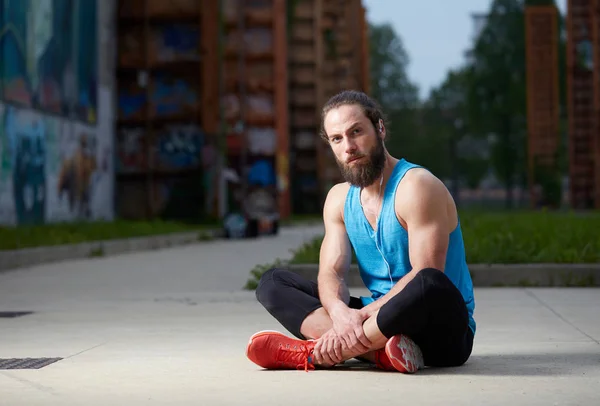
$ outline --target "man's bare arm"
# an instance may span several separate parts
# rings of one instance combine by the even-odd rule
[[[371,343],[365,335],[363,328],[364,314],[355,309],[349,307],[350,296],[345,277],[348,273],[351,260],[351,245],[345,229],[343,214],[343,208],[349,185],[340,184],[333,187],[327,197],[324,209],[325,236],[321,248],[318,281],[319,297],[333,324],[332,328],[321,337],[317,342],[314,349],[314,354],[317,361],[325,359],[323,354],[328,353],[330,359],[335,361],[336,348],[341,357],[341,350],[363,353],[367,351]]]
[[[349,269],[351,258],[351,247],[346,232],[343,220],[343,207],[348,187],[342,183],[333,187],[328,194],[324,207],[323,213],[325,229],[325,235],[321,246],[320,253],[318,280],[319,297],[324,308],[331,316],[338,308],[347,309],[349,300],[349,291],[345,279]]]
[[[400,280],[396,284],[386,295],[362,309],[363,312],[369,315],[374,313],[405,287],[423,268],[434,268],[443,272],[444,270],[451,226],[447,208],[448,206],[447,191],[443,183],[428,172],[414,170],[410,177],[407,176],[405,184],[401,184],[397,199],[396,210],[398,217],[402,218],[407,227],[409,244],[409,254],[412,270]]]

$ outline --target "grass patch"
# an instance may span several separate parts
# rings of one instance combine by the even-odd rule
[[[104,254],[104,249],[101,247],[100,247],[90,250],[90,252],[88,256],[91,258],[103,257],[105,253]]]
[[[65,244],[72,244],[104,240],[162,235],[181,232],[198,232],[197,241],[208,241],[214,239],[209,230],[222,227],[220,221],[212,220],[204,224],[193,224],[171,221],[154,220],[150,221],[135,221],[117,220],[110,222],[101,221],[95,222],[70,222],[39,225],[32,226],[24,225],[13,227],[0,226],[0,250],[8,250],[47,246],[53,246]],[[308,224],[317,224],[322,221],[319,216],[309,215],[295,215],[281,222],[283,226],[288,226]],[[97,257],[97,252],[92,254]]]
[[[307,214],[292,214],[289,218],[281,220],[281,225],[284,226],[310,225],[314,225],[323,224],[323,220],[321,215]]]
[[[521,263],[600,263],[600,212],[577,213],[573,212],[541,212],[489,213],[475,212],[460,214],[468,263],[504,263],[508,264]]]
[[[504,212],[488,213],[476,211],[461,212],[461,223],[468,263],[490,264],[543,263],[600,263],[600,213],[546,212]],[[322,237],[318,237],[297,249],[290,263],[317,263]]]
[[[584,213],[561,211],[563,212],[537,211],[513,211],[486,212],[479,210],[464,210],[460,212],[461,223],[468,263],[473,264],[569,263],[600,263],[600,212],[588,212]],[[317,237],[294,250],[289,264],[315,264],[319,262],[319,252],[323,237]],[[262,271],[270,268],[274,264],[264,264],[252,270],[246,288],[254,286],[259,279]],[[573,285],[590,284],[589,280],[583,281],[566,281]],[[529,282],[525,278],[520,282],[524,286],[528,286]],[[357,263],[354,255],[351,263]]]
[[[44,246],[51,246],[105,240],[162,235],[181,232],[199,231],[198,239],[203,240],[208,238],[207,230],[216,227],[216,222],[202,225],[163,221],[132,221],[118,220],[113,222],[86,222],[50,224],[35,226],[0,227],[0,250],[8,250]]]
[[[250,290],[255,290],[261,277],[265,272],[274,267],[286,266],[286,262],[277,257],[272,263],[260,264],[255,266],[250,272],[251,276],[246,283],[243,289]]]

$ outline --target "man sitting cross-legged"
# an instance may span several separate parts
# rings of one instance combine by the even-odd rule
[[[471,354],[475,331],[473,286],[467,266],[461,229],[454,201],[442,182],[425,169],[389,154],[384,145],[386,134],[384,118],[376,102],[363,93],[346,90],[329,100],[322,111],[322,136],[329,144],[346,182],[333,187],[328,194],[323,211],[325,234],[321,248],[317,284],[284,269],[271,269],[262,276],[256,292],[257,299],[296,339],[274,331],[260,331],[251,337],[246,349],[246,356],[260,367],[272,369],[312,369],[316,366],[329,367],[352,358],[371,360],[378,368],[411,373],[425,366],[458,366],[464,364]],[[351,263],[353,249],[362,279],[371,293],[370,297],[351,297],[344,279]]]

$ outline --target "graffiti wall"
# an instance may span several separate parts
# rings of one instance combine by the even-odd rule
[[[92,123],[96,121],[97,65],[97,2],[93,0],[88,1],[76,0],[2,0],[2,19],[0,31],[0,46],[3,64],[1,69],[2,83],[2,98],[8,102],[13,102],[24,107],[31,107],[47,112],[65,116],[73,111],[77,118]]]
[[[111,218],[112,192],[111,144],[109,140],[98,137],[95,127],[21,108],[10,105],[3,105],[0,109],[0,133],[2,137],[0,187],[0,221],[5,224],[39,224],[50,222],[105,218]]]
[[[112,120],[110,90],[104,88],[104,97],[99,97],[98,80],[98,40],[97,29],[99,17],[96,0],[0,0],[0,156],[0,223],[17,225],[93,219],[111,219],[113,215],[113,168],[111,162],[113,139],[110,122],[99,125],[99,120]]]

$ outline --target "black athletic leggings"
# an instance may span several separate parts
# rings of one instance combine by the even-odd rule
[[[426,366],[456,366],[464,364],[471,354],[474,336],[468,325],[468,311],[461,293],[444,273],[438,270],[428,268],[423,270],[398,294],[381,307],[377,317],[377,324],[382,333],[388,338],[398,334],[403,334],[411,338],[421,348]],[[263,275],[256,290],[256,299],[291,333],[301,339],[305,339],[300,331],[301,325],[308,315],[322,306],[319,300],[317,284],[285,269],[272,268]],[[356,309],[363,307],[362,300],[351,296],[349,306]]]

